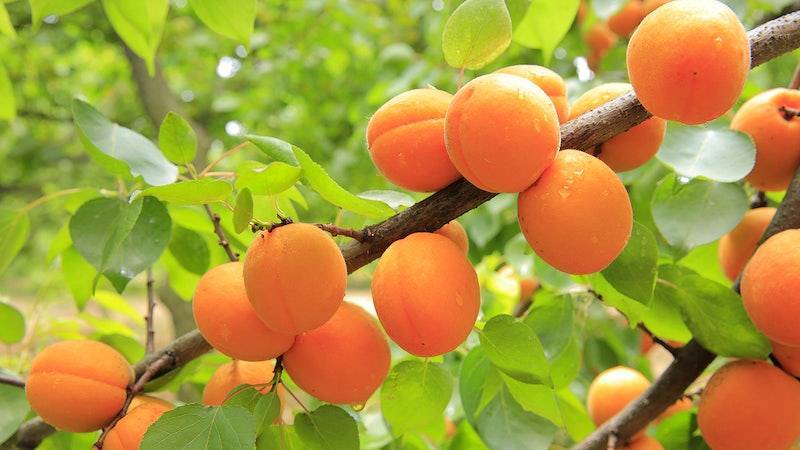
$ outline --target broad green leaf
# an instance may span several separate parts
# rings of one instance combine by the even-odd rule
[[[249,188],[244,188],[237,194],[233,218],[234,228],[237,233],[243,232],[248,226],[253,217],[253,198]]]
[[[453,385],[451,376],[438,364],[427,361],[410,360],[401,362],[393,367],[380,390],[380,400],[381,410],[385,419],[391,427],[393,436],[400,436],[409,431],[420,431],[437,421],[441,421],[442,416],[452,394]]]
[[[254,28],[256,0],[233,0],[222,2],[215,0],[189,0],[190,5],[202,22],[215,32],[235,40],[245,46],[249,46],[250,38]]]
[[[96,0],[28,0],[31,6],[32,18],[32,22],[35,32],[41,24],[43,18],[51,15],[62,16],[70,13]]]
[[[546,356],[551,359],[561,353],[568,344],[573,334],[574,328],[574,311],[572,299],[569,295],[557,295],[549,293],[545,293],[536,296],[536,299],[524,321],[537,335],[542,345]]]
[[[273,162],[267,165],[256,161],[246,161],[239,165],[235,184],[237,189],[242,189],[249,188],[255,195],[273,195],[285,191],[294,185],[299,179],[302,173],[302,169],[297,166],[278,161]]]
[[[655,237],[651,231],[641,224],[634,222],[632,232],[627,244],[623,251],[606,269],[602,270],[602,275],[616,290],[632,299],[647,305],[652,297],[657,273],[658,247]]]
[[[251,135],[245,135],[246,139],[253,144],[271,159],[298,167],[299,163],[295,155],[293,149],[295,146],[287,142],[274,137]]]
[[[557,402],[567,433],[575,442],[579,442],[586,438],[595,428],[595,426],[590,417],[582,401],[576,397],[574,393],[565,388],[557,392]]]
[[[10,304],[0,301],[0,342],[7,344],[19,343],[24,337],[26,328],[24,316],[17,308]]]
[[[155,54],[161,39],[169,7],[169,0],[101,0],[107,17],[115,31],[130,49],[145,61],[151,76],[155,73]]]
[[[648,306],[647,310],[642,314],[641,319],[644,324],[651,332],[660,337],[666,339],[681,342],[688,342],[692,337],[692,333],[685,323],[679,304],[675,303],[668,295],[664,295],[665,286],[657,282],[653,298]]]
[[[188,449],[207,450],[215,449],[226,450],[251,450],[255,446],[256,432],[254,417],[242,406],[232,406],[206,407],[196,404],[189,404],[166,412],[153,424],[147,429],[140,446],[140,450]]]
[[[709,450],[709,448],[699,433],[696,413],[692,411],[685,411],[673,415],[667,418],[659,424],[655,429],[654,436],[659,442],[663,444],[665,449]]]
[[[379,201],[384,203],[394,210],[397,211],[403,208],[412,206],[415,202],[411,196],[402,192],[390,190],[369,190],[359,194],[357,196],[365,199]]]
[[[130,364],[134,364],[142,359],[145,355],[145,347],[137,340],[125,334],[113,333],[100,336],[98,340],[112,347],[122,354]]]
[[[235,393],[225,401],[224,405],[238,405],[243,407],[252,413],[255,419],[256,427],[256,433],[261,434],[262,430],[270,426],[280,414],[280,401],[274,389],[264,395],[258,390],[248,385],[241,385],[234,389]]]
[[[456,432],[447,448],[449,450],[489,450],[481,440],[477,433],[467,420],[463,420],[457,425]]]
[[[294,427],[305,449],[338,450],[359,449],[359,437],[358,430],[355,420],[345,411],[337,406],[329,405],[322,405],[314,411],[295,415]]]
[[[167,272],[170,287],[177,293],[179,297],[187,301],[192,300],[196,286],[200,279],[200,275],[195,274],[185,269],[175,258],[170,252],[164,252],[159,261],[163,265]]]
[[[131,305],[129,301],[115,292],[106,290],[99,290],[94,294],[93,301],[107,311],[117,313],[126,317],[135,324],[142,326],[146,323],[145,322],[141,312]]]
[[[504,0],[466,0],[454,11],[445,24],[442,37],[442,48],[446,62],[453,67],[474,70],[482,68],[503,53],[510,44],[512,36],[512,22]]]
[[[157,186],[172,183],[177,177],[177,167],[167,161],[159,149],[149,140],[143,136],[129,129],[111,122],[89,104],[78,99],[74,99],[72,103],[72,110],[75,123],[80,132],[81,139],[88,152],[103,167],[116,175],[125,176],[141,176],[150,185]]]
[[[169,245],[169,250],[178,262],[185,268],[191,272],[200,275],[204,274],[209,267],[210,261],[210,252],[208,246],[202,236],[195,231],[179,226],[173,227],[172,236]]]
[[[558,429],[554,424],[542,417],[524,410],[504,386],[475,421],[475,428],[488,447],[507,450],[519,450],[544,449],[549,448]]]
[[[62,253],[62,270],[64,279],[72,295],[78,310],[82,310],[93,293],[94,287],[94,281],[97,276],[97,270],[71,245],[67,250]]]
[[[508,315],[498,315],[489,320],[479,334],[480,340],[486,355],[498,369],[514,378],[523,382],[535,384],[551,384],[548,361],[542,344],[531,326]]]
[[[44,439],[40,445],[35,448],[38,450],[75,450],[90,449],[96,441],[99,435],[99,432],[79,433],[73,433],[62,431],[58,431]]]
[[[156,186],[148,188],[142,191],[142,195],[155,197],[163,201],[179,205],[198,205],[217,202],[221,202],[229,199],[232,194],[232,187],[227,181],[211,178],[204,178],[196,180],[189,180],[161,186]]]
[[[724,273],[721,267],[718,253],[719,241],[715,241],[695,248],[679,260],[679,264],[693,270],[703,277],[724,285],[728,285],[730,281]]]
[[[11,121],[16,118],[16,105],[12,83],[3,64],[0,62],[0,120],[6,120]]]
[[[505,385],[511,395],[523,409],[543,417],[550,421],[557,426],[562,427],[563,422],[557,401],[557,397],[555,391],[550,387],[543,385],[526,384],[504,375],[503,380]]]
[[[29,411],[29,405],[25,396],[25,390],[15,386],[4,384],[0,384],[0,442],[4,442],[15,433],[24,420]]]
[[[659,288],[659,294],[663,293],[671,302],[679,305],[687,325],[695,338],[704,347],[721,356],[758,359],[766,358],[771,350],[769,340],[755,328],[745,310],[740,296],[726,286],[717,283],[704,278],[687,268],[676,265],[666,265],[659,268],[659,285],[664,287],[663,291]]]
[[[59,230],[51,242],[47,252],[46,261],[49,264],[59,255],[68,249],[72,244],[69,232],[68,223],[64,223]]]
[[[703,177],[720,182],[733,182],[744,178],[754,166],[756,153],[754,144],[750,137],[738,131],[713,125],[701,126],[685,126],[671,123],[657,155],[658,159],[675,170],[677,174],[689,178]]]
[[[262,432],[257,439],[256,450],[304,450],[305,448],[297,434],[295,427],[288,425],[272,425],[261,430]]]
[[[529,48],[537,48],[542,50],[545,64],[549,64],[553,52],[569,30],[573,23],[581,0],[533,0],[524,17],[514,31],[513,37],[515,41]]]
[[[197,137],[195,132],[187,121],[176,113],[170,111],[166,116],[162,122],[159,129],[159,146],[165,157],[174,163],[179,164],[188,164],[194,159],[197,149]]]
[[[519,23],[527,13],[530,6],[533,0],[506,0],[507,7],[512,23],[512,27],[515,31]]]
[[[0,33],[1,33],[12,39],[16,38],[16,32],[11,21],[6,8],[4,2],[0,2]]]
[[[24,245],[30,233],[30,221],[26,212],[0,209],[0,276],[4,273]]]
[[[459,393],[466,417],[469,421],[473,423],[504,384],[500,375],[488,358],[482,346],[475,346],[467,355],[462,362],[459,375]]]
[[[589,281],[594,291],[601,296],[604,304],[613,307],[626,316],[629,323],[634,325],[639,323],[647,310],[647,306],[626,296],[618,291],[603,277],[602,273],[596,273],[585,277]]]

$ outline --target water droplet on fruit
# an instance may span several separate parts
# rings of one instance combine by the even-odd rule
[[[363,403],[358,403],[360,404],[351,405],[352,409],[357,412],[358,412],[362,411],[365,407],[365,404]]]
[[[464,302],[464,299],[458,294],[456,294],[456,296],[455,300],[457,305],[459,306],[463,306]]]
[[[560,196],[564,199],[566,199],[570,194],[569,189],[569,185],[564,185],[559,191]]]

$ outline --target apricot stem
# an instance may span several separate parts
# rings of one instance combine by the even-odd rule
[[[363,242],[367,240],[369,236],[366,232],[366,229],[358,230],[346,228],[341,227],[334,224],[316,224],[317,227],[327,232],[333,236],[346,236],[356,240],[360,242]]]
[[[219,244],[225,251],[230,261],[233,262],[238,261],[238,258],[231,248],[229,243],[220,224],[221,219],[219,215],[213,212],[209,206],[205,203],[204,208],[212,222],[214,229],[215,234],[219,237]]]
[[[643,324],[639,324],[638,328],[640,329],[651,337],[655,343],[659,345],[670,353],[673,357],[677,357],[677,350],[667,342],[655,335]]]
[[[284,383],[284,388],[291,396],[301,407],[305,412],[310,414],[310,412],[308,409],[300,400],[294,393],[291,389],[289,389]]]
[[[146,271],[147,277],[146,285],[147,293],[147,313],[145,317],[146,327],[146,350],[147,354],[153,353],[155,349],[154,346],[154,316],[153,316],[155,307],[154,284],[152,269],[150,266]]]
[[[217,164],[226,158],[234,154],[249,144],[249,141],[245,141],[241,143],[228,150],[221,155],[215,160],[211,163],[199,174],[199,178],[206,176]]]
[[[796,89],[800,88],[800,62],[799,62],[795,69],[792,79],[788,86],[789,89]]]

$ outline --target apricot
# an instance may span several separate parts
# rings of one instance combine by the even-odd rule
[[[86,340],[56,342],[42,350],[33,360],[26,386],[26,395],[32,409],[46,422],[57,428],[71,432],[86,432],[98,430],[110,421],[123,406],[126,398],[126,387],[133,381],[133,373],[124,356],[108,345],[99,342]]]
[[[773,355],[778,361],[785,371],[795,377],[800,377],[800,347],[792,347],[784,345],[774,341],[772,341],[772,347]]]
[[[738,225],[721,238],[718,247],[718,258],[725,275],[732,281],[736,279],[756,249],[757,244],[775,214],[776,209],[771,207],[762,207],[748,210]]]
[[[519,282],[520,286],[520,299],[524,300],[529,299],[533,296],[534,292],[538,289],[540,285],[538,280],[535,278],[521,278]]]
[[[616,44],[618,40],[618,36],[612,32],[606,22],[598,22],[591,26],[584,36],[584,40],[589,48],[589,52],[587,55],[587,59],[589,66],[592,70],[598,70],[604,57]]]
[[[608,19],[608,25],[609,29],[619,36],[628,36],[633,32],[645,16],[645,11],[641,0],[629,0],[622,8]]]
[[[638,397],[650,386],[650,382],[639,372],[628,367],[617,366],[601,372],[591,383],[588,391],[587,402],[587,408],[590,416],[595,424],[599,426],[616,415],[629,403]]]
[[[416,356],[432,356],[444,354],[454,349],[465,340],[475,324],[480,306],[480,290],[476,272],[457,245],[440,235],[429,233],[415,233],[391,244],[380,259],[372,280],[371,290],[378,317],[389,337],[403,349]]]
[[[756,327],[772,340],[788,346],[800,346],[800,329],[797,325],[800,320],[800,230],[786,230],[771,237],[758,248],[744,269],[741,281],[741,292],[745,309]]]
[[[294,345],[284,356],[283,363],[287,372],[298,386],[311,395],[325,402],[343,404],[364,404],[383,382],[389,371],[391,358],[389,346],[374,318],[361,308],[345,301],[334,316],[321,327],[304,333],[298,336]]]
[[[652,337],[647,333],[641,330],[640,331],[640,346],[639,344],[640,353],[643,354],[647,353],[654,345],[654,341]]]
[[[173,408],[174,406],[171,402],[149,395],[143,394],[134,396],[129,406],[129,410],[133,410],[132,409],[142,405],[154,405],[159,406],[168,410]]]
[[[172,408],[155,403],[146,403],[129,409],[127,413],[107,434],[103,444],[103,450],[138,450],[144,435],[149,427],[158,420],[160,416]]]
[[[756,159],[754,167],[747,177],[747,181],[755,188],[764,191],[781,191],[787,188],[800,162],[800,119],[785,116],[781,108],[800,109],[800,91],[782,88],[776,88],[761,93],[746,101],[735,115],[731,123],[731,128],[748,134],[752,139],[756,148]]]
[[[453,164],[468,181],[481,189],[491,192],[520,192],[532,184],[552,161],[560,145],[560,132],[557,112],[551,100],[540,87],[518,76],[498,73],[478,77],[468,83],[457,92],[448,109],[445,120],[445,131],[447,151]]]
[[[623,251],[631,232],[633,220],[630,200],[623,184],[613,171],[600,160],[588,154],[575,150],[562,150],[534,185],[518,196],[518,216],[521,229],[526,239],[538,256],[553,267],[570,274],[588,274],[604,269]]]
[[[732,107],[742,91],[750,65],[750,48],[746,32],[736,16],[725,4],[715,0],[675,0],[660,7],[645,17],[632,36],[627,49],[627,63],[629,79],[642,105],[655,116],[688,124],[698,124],[710,121],[722,115]]]
[[[435,232],[435,233],[446,237],[454,242],[458,247],[462,249],[465,254],[467,254],[469,250],[469,240],[466,232],[462,225],[457,220],[452,220]]]
[[[269,385],[273,378],[273,373],[275,365],[274,361],[260,361],[254,362],[233,360],[218,367],[206,385],[203,391],[202,403],[209,406],[222,405],[234,388],[241,385],[251,385],[258,386],[261,393],[265,394],[271,390],[271,385]]]
[[[653,12],[654,10],[667,3],[672,0],[645,0],[641,3],[643,3],[643,7],[645,15],[646,16]]]
[[[649,436],[645,435],[640,435],[634,439],[626,446],[621,448],[621,450],[664,450],[664,448],[659,441]]]
[[[412,90],[399,94],[387,102],[377,110],[370,120],[367,127],[367,140],[370,156],[381,173],[391,182],[406,189],[419,192],[429,192],[441,189],[459,178],[459,174],[447,155],[444,139],[444,120],[447,109],[453,96],[446,92],[431,88]]]
[[[322,325],[333,316],[343,300],[346,286],[347,270],[341,251],[329,235],[311,224],[294,223],[259,233],[248,250],[244,264],[244,281],[248,297],[259,318],[271,329],[280,333],[295,335]]]
[[[494,72],[508,74],[518,76],[526,79],[532,82],[542,89],[550,98],[556,110],[560,124],[569,120],[569,105],[567,97],[567,87],[565,82],[562,77],[555,72],[545,67],[534,65],[515,65],[502,68]]]
[[[762,361],[739,360],[729,363],[717,371],[710,379],[701,396],[698,413],[698,424],[704,438],[711,448],[718,450],[784,450],[789,448],[800,435],[800,383],[774,366]]]
[[[651,117],[645,121],[627,130],[596,146],[590,153],[606,163],[613,171],[620,172],[632,170],[642,165],[651,159],[657,152],[664,138],[666,130],[666,121],[656,117]],[[572,105],[570,120],[588,112],[632,90],[632,85],[625,83],[607,83],[591,89],[579,97]]]
[[[231,262],[214,267],[203,275],[197,285],[192,306],[195,320],[202,335],[215,349],[232,358],[248,361],[261,361],[277,357],[290,348],[294,340],[294,335],[275,332],[266,326],[257,315],[247,296],[243,275],[243,264],[239,262]]]

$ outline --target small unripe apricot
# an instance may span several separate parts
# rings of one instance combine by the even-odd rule
[[[518,76],[495,73],[479,77],[469,82],[457,92],[447,112],[445,126],[447,151],[455,167],[468,181],[481,189],[491,192],[520,192],[532,184],[552,161],[560,145],[560,133],[558,117],[552,102],[545,92],[535,84]]]
[[[800,245],[800,230],[786,230],[771,237],[758,248],[744,269],[741,282],[741,292],[745,309],[756,327],[772,340],[788,346],[800,346],[800,328],[797,323],[800,316]]]
[[[731,123],[731,128],[748,134],[752,139],[756,148],[756,159],[754,167],[747,177],[747,181],[755,188],[765,191],[779,191],[787,188],[800,162],[800,119],[785,115],[781,108],[800,109],[800,91],[794,89],[776,88],[761,93],[746,101],[735,115]]]
[[[666,121],[656,117],[652,117],[628,130],[627,130],[596,146],[591,153],[607,164],[613,171],[620,172],[632,170],[642,165],[651,159],[657,152],[664,138],[666,130]],[[626,83],[609,83],[592,88],[577,99],[571,107],[571,120],[604,104],[632,90],[631,85]]]
[[[664,448],[659,441],[649,436],[645,435],[640,435],[635,438],[626,446],[621,448],[621,450],[664,450]]]
[[[784,370],[795,377],[800,377],[800,347],[792,347],[784,345],[774,341],[772,341],[772,345],[773,355],[778,361]]]
[[[367,127],[367,141],[371,158],[381,173],[394,184],[413,191],[428,192],[439,190],[458,179],[459,174],[447,155],[444,139],[444,120],[447,109],[453,96],[446,92],[435,89],[416,89],[397,95],[379,108],[370,120]]]
[[[454,349],[465,340],[475,324],[480,306],[480,289],[475,271],[458,246],[448,239],[433,233],[415,233],[391,244],[380,259],[372,280],[372,295],[378,317],[390,338],[406,351],[417,356],[432,356],[444,354]]]
[[[561,150],[554,162],[530,188],[520,194],[518,200],[518,216],[521,229],[526,239],[538,256],[553,267],[570,274],[588,274],[604,269],[623,251],[631,232],[633,221],[631,204],[624,185],[610,168],[597,158],[576,150]]]
[[[698,124],[710,121],[722,115],[732,107],[742,91],[750,65],[750,48],[746,32],[736,16],[725,4],[715,0],[675,0],[660,7],[645,17],[632,36],[627,49],[627,63],[629,79],[642,105],[655,116],[688,124]]]
[[[569,120],[569,105],[567,97],[567,87],[565,82],[562,77],[555,72],[545,67],[534,65],[515,65],[502,68],[494,72],[515,75],[526,79],[532,82],[542,89],[551,100],[556,110],[560,124]]]
[[[85,340],[56,342],[42,350],[33,360],[26,386],[26,395],[32,409],[46,422],[57,428],[72,432],[86,432],[98,430],[110,421],[122,408],[126,398],[126,387],[133,381],[133,375],[130,367],[125,358],[113,348],[100,342]]]
[[[363,404],[383,382],[390,369],[390,349],[384,336],[373,317],[361,308],[344,301],[334,316],[322,326],[298,336],[294,345],[284,356],[283,362],[287,372],[299,387],[311,395],[325,402],[341,404]]]
[[[725,275],[732,281],[736,279],[756,249],[757,244],[775,214],[776,209],[771,207],[762,207],[748,210],[743,218],[736,227],[721,238],[718,247],[718,258]]]
[[[645,16],[653,12],[654,10],[667,3],[672,0],[643,0],[643,7]]]
[[[294,335],[319,327],[332,317],[343,300],[346,286],[347,270],[341,251],[329,235],[311,224],[294,223],[259,233],[248,250],[244,264],[244,281],[248,297],[259,318],[271,329],[281,333]]]
[[[598,22],[591,26],[584,36],[584,39],[589,49],[587,56],[589,67],[593,70],[598,70],[603,58],[618,41],[617,35],[613,33],[605,22]]]
[[[435,233],[446,237],[454,242],[458,247],[462,249],[465,254],[467,254],[469,250],[469,240],[466,232],[462,225],[456,220],[452,220],[435,232]]]
[[[650,386],[650,382],[639,372],[628,367],[617,366],[604,371],[597,376],[590,385],[587,398],[587,408],[590,416],[595,424],[599,426],[617,414],[629,403],[638,397]]]
[[[239,262],[231,262],[214,267],[203,275],[197,285],[192,306],[195,320],[202,335],[215,349],[232,358],[248,361],[261,361],[277,357],[290,348],[294,340],[294,335],[275,332],[266,326],[257,315],[247,296],[243,276],[243,264]]]
[[[161,415],[172,408],[155,403],[146,403],[129,409],[125,416],[120,420],[116,424],[112,429],[107,432],[103,445],[103,450],[138,450],[144,435],[149,427],[158,420]]]
[[[273,373],[275,365],[274,361],[260,361],[254,362],[233,360],[218,367],[206,385],[203,391],[202,404],[209,406],[222,405],[234,388],[244,384],[257,386],[263,395],[272,390],[269,384],[273,378]]]
[[[708,382],[701,396],[698,412],[698,424],[704,438],[711,448],[718,450],[787,450],[800,435],[800,383],[779,369],[763,361],[740,360],[728,364],[717,371]]]
[[[633,32],[646,15],[641,0],[629,0],[622,8],[608,19],[608,25],[609,29],[619,36],[628,36]]]

